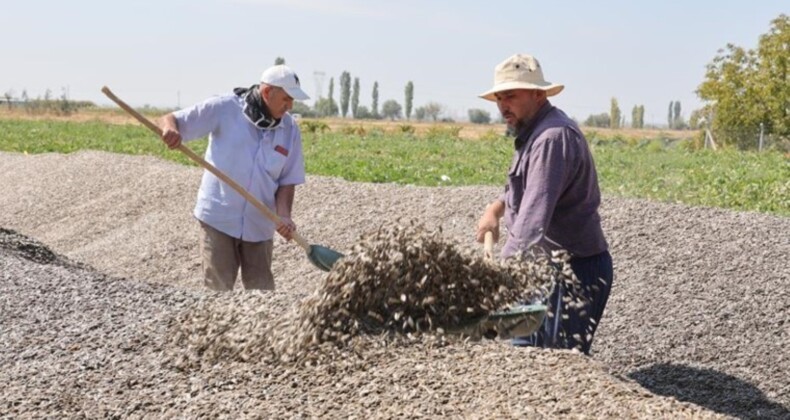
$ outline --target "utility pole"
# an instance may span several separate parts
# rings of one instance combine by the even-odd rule
[[[314,71],[314,77],[316,85],[316,93],[315,100],[316,102],[323,97],[322,95],[322,91],[323,81],[325,76],[325,72],[321,71]]]

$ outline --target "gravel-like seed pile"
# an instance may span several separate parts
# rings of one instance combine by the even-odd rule
[[[185,360],[174,356],[182,369],[194,364],[212,364],[222,360],[282,362],[312,365],[326,363],[364,352],[370,343],[368,339],[356,340],[361,336],[380,336],[381,341],[432,342],[437,345],[470,338],[462,333],[449,337],[451,331],[464,326],[496,310],[504,310],[511,305],[547,296],[554,281],[575,284],[566,253],[558,253],[553,257],[545,253],[534,252],[527,258],[512,259],[503,263],[484,259],[479,252],[473,252],[445,239],[439,231],[428,232],[422,225],[413,223],[383,228],[365,235],[332,269],[312,295],[304,299],[290,311],[282,311],[280,316],[249,317],[251,310],[242,301],[229,305],[225,302],[203,304],[176,319],[174,345],[190,349]],[[417,337],[424,333],[433,334],[436,337]]]
[[[514,348],[500,341],[441,343],[422,338],[395,342],[376,335],[356,335],[350,345],[361,350],[316,366],[282,363],[254,353],[247,359],[225,355],[257,341],[266,346],[266,328],[317,290],[327,274],[314,269],[299,247],[276,240],[274,268],[278,292],[211,293],[202,288],[197,251],[197,223],[190,217],[201,171],[151,158],[84,152],[69,155],[26,155],[0,153],[0,227],[18,232],[0,230],[0,417],[147,416],[215,416],[244,417],[443,415],[486,417],[544,416],[549,417],[714,417],[716,413],[745,418],[790,418],[789,293],[790,219],[772,216],[607,197],[601,210],[615,263],[616,277],[609,304],[593,344],[592,359],[570,352]],[[312,177],[297,192],[295,219],[307,240],[348,253],[364,233],[411,218],[473,248],[473,229],[483,208],[500,190],[492,187],[434,188],[349,183],[338,179]],[[202,309],[217,322],[192,323],[192,337],[221,337],[223,343],[204,347],[204,355],[186,341],[178,346],[179,323]]]

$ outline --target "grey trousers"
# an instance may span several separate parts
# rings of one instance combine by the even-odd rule
[[[275,286],[271,269],[273,246],[273,240],[258,242],[250,242],[237,239],[219,231],[200,221],[201,230],[200,249],[204,274],[204,283],[210,289],[218,291],[228,291],[233,289],[240,268],[241,270],[242,283],[245,289],[257,289],[274,290]]]

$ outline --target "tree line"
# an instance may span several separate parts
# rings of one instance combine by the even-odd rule
[[[412,81],[408,81],[404,88],[404,96],[403,105],[395,99],[389,99],[383,102],[379,109],[379,86],[378,81],[374,81],[372,89],[370,108],[360,104],[360,79],[356,77],[352,78],[348,71],[343,71],[338,79],[340,90],[338,100],[335,99],[335,77],[330,78],[327,97],[322,95],[316,98],[312,107],[302,102],[295,102],[292,112],[307,117],[336,117],[360,119],[385,119],[394,120],[404,118],[408,120],[414,119],[420,121],[453,121],[443,115],[446,107],[432,100],[417,108],[413,108],[415,87]],[[481,124],[487,124],[491,122],[491,114],[481,109],[469,109],[468,114],[470,122]],[[285,58],[277,57],[274,65],[285,64]]]
[[[779,148],[790,149],[790,55],[790,17],[784,13],[771,21],[768,32],[760,36],[756,49],[748,49],[730,44],[719,50],[707,67],[704,79],[695,92],[705,105],[691,112],[687,121],[683,118],[681,102],[676,100],[670,101],[667,110],[667,128],[672,129],[706,129],[716,138],[718,143],[743,148],[757,148],[756,138],[760,136],[772,136]],[[589,115],[583,124],[594,127],[621,128],[625,126],[625,120],[615,98],[611,98],[610,112]],[[643,105],[635,105],[631,114],[631,128],[641,128],[645,126]]]
[[[2,96],[2,100],[0,100],[9,110],[13,108],[20,108],[27,112],[32,114],[47,113],[54,113],[62,115],[70,115],[82,108],[95,107],[95,103],[88,101],[75,101],[68,98],[68,89],[64,87],[62,93],[59,97],[55,97],[50,89],[46,89],[43,97],[39,95],[35,98],[30,98],[25,88],[17,98],[13,90],[7,90]]]

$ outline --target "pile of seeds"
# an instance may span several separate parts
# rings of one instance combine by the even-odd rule
[[[789,357],[788,267],[790,218],[605,196],[600,211],[615,263],[615,281],[603,321],[596,335],[592,359],[567,351],[516,348],[499,340],[453,342],[436,349],[417,340],[400,344],[386,336],[359,334],[346,347],[346,358],[315,366],[247,360],[229,355],[264,333],[244,323],[257,322],[266,329],[297,318],[281,317],[322,285],[327,274],[310,265],[301,248],[277,238],[273,266],[278,292],[212,293],[203,287],[198,249],[199,229],[191,214],[202,171],[153,158],[87,151],[70,154],[26,155],[0,152],[0,227],[17,230],[0,252],[0,417],[354,417],[358,418],[435,416],[497,418],[525,417],[572,418],[710,418],[713,411],[735,418],[790,418]],[[297,192],[294,215],[306,239],[345,252],[360,240],[358,235],[400,218],[416,218],[430,226],[441,226],[446,236],[475,248],[473,229],[486,202],[501,193],[500,187],[421,187],[349,182],[313,175]],[[197,350],[173,343],[173,320],[202,309],[219,325],[214,346],[204,346],[204,356],[219,361],[177,370],[164,360],[180,352],[200,361]],[[55,253],[97,268],[98,272],[47,262],[48,246]],[[191,337],[202,341],[208,333],[195,330]],[[234,345],[218,346],[223,340],[238,340]],[[209,355],[212,348],[222,349],[221,355]]]
[[[197,361],[210,362],[225,359],[241,361],[266,359],[275,361],[316,363],[335,358],[335,349],[356,351],[371,344],[392,341],[428,340],[440,345],[446,341],[445,329],[469,324],[492,312],[516,303],[543,298],[557,280],[572,283],[574,278],[565,253],[548,254],[534,251],[522,257],[500,262],[484,259],[480,254],[444,238],[441,231],[428,231],[424,226],[411,222],[404,225],[397,224],[363,235],[359,243],[334,265],[322,285],[298,307],[272,321],[272,315],[255,309],[266,303],[245,301],[230,305],[213,302],[203,304],[178,318],[174,338],[176,344],[192,350],[196,357],[178,361],[182,367]],[[438,337],[420,337],[423,332],[438,333]],[[371,341],[364,337],[352,343],[359,335],[378,336]],[[243,306],[253,302],[253,307]]]

